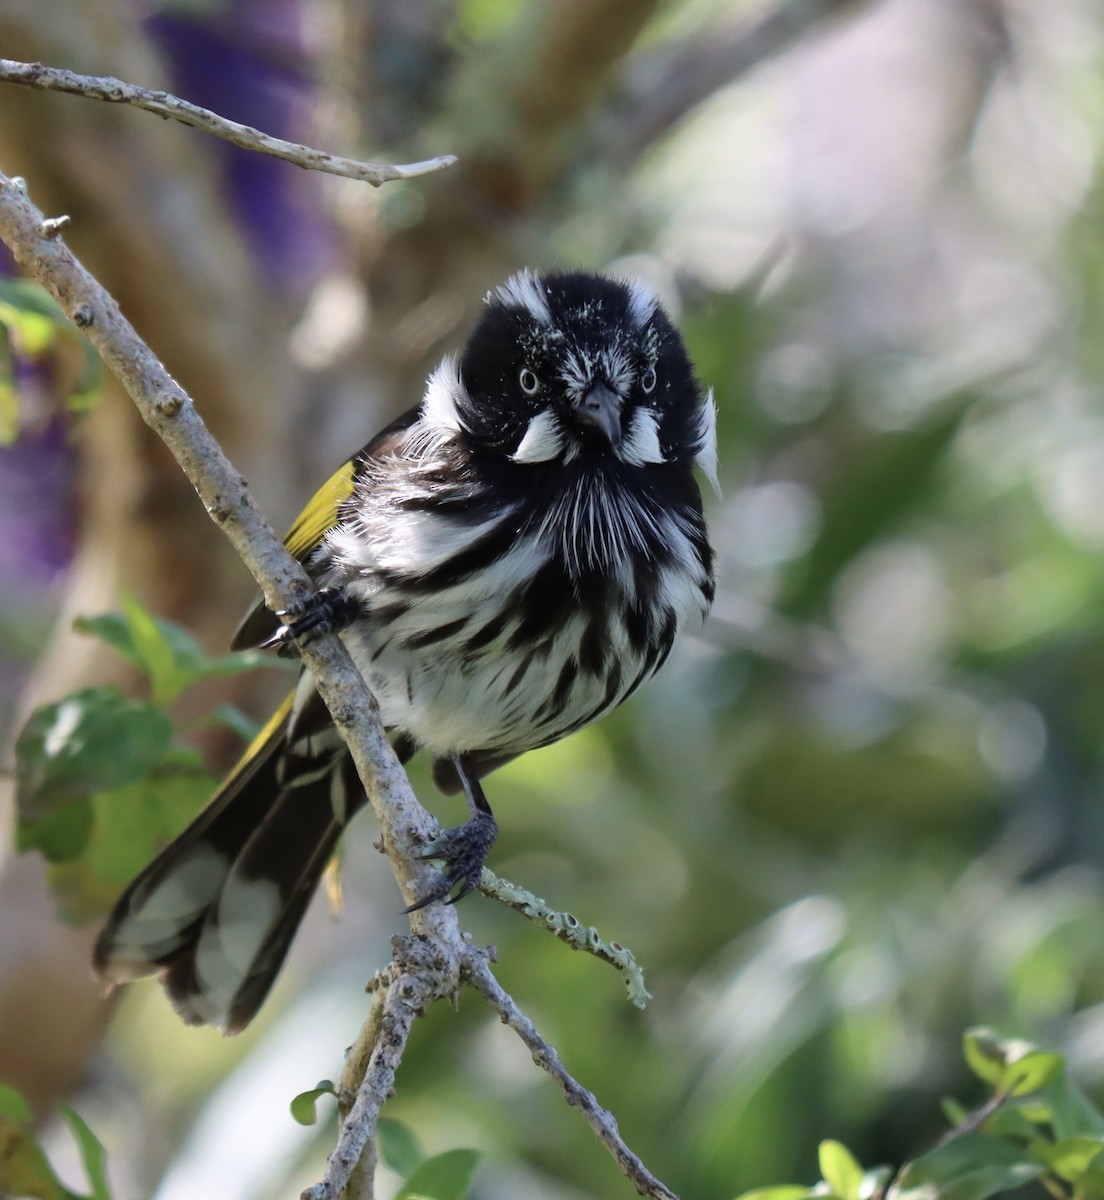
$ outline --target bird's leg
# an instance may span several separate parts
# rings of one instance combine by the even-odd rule
[[[426,894],[402,911],[408,913],[418,910],[437,900],[446,899],[456,884],[461,886],[446,902],[455,903],[478,885],[484,862],[497,837],[498,826],[478,778],[470,773],[462,756],[454,756],[452,761],[469,807],[470,819],[461,825],[445,831],[426,847],[420,859],[442,859],[446,867],[440,881]]]
[[[310,640],[327,633],[337,633],[349,627],[361,613],[360,605],[341,588],[323,587],[275,614],[286,622],[277,632],[261,644],[261,648],[291,648],[296,641]]]

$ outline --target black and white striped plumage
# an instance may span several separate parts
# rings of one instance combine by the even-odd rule
[[[442,885],[421,903],[473,885],[496,830],[478,779],[511,758],[570,734],[614,708],[662,665],[682,624],[702,620],[713,598],[712,564],[693,467],[715,479],[713,398],[701,394],[680,337],[647,287],[586,274],[534,274],[526,270],[494,291],[460,358],[447,357],[431,376],[422,403],[379,434],[320,491],[289,534],[288,545],[339,602],[344,639],[376,697],[399,754],[429,753],[442,791],[465,790],[473,818],[432,847],[447,863]],[[96,969],[115,983],[157,970],[184,1019],[237,1031],[251,1019],[269,989],[338,836],[365,799],[349,759],[304,671],[297,689],[243,757],[209,807],[124,893],[97,944]],[[276,617],[259,605],[243,625],[236,647],[279,638]]]

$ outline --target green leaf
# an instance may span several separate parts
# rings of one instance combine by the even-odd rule
[[[984,1123],[984,1131],[990,1135],[1018,1139],[1029,1142],[1038,1137],[1041,1125],[1048,1123],[1048,1113],[1044,1106],[1025,1106],[1004,1104],[987,1118]]]
[[[1034,1050],[1010,1063],[1001,1082],[1000,1089],[1003,1094],[1013,1097],[1024,1096],[1037,1092],[1055,1079],[1064,1069],[1064,1059],[1059,1054],[1038,1050]]]
[[[969,1110],[956,1100],[946,1096],[941,1102],[941,1109],[948,1124],[953,1127],[963,1124],[969,1115]]]
[[[1057,1140],[1086,1135],[1104,1137],[1104,1116],[1064,1071],[1059,1077],[1048,1085],[1046,1092],[1049,1108],[1049,1123]]]
[[[52,323],[59,327],[69,328],[69,322],[61,308],[41,285],[27,280],[5,277],[0,279],[0,304],[17,312],[49,318]]]
[[[1077,1177],[1076,1182],[1075,1194],[1079,1200],[1104,1200],[1104,1171],[1098,1161]]]
[[[4,359],[0,355],[0,446],[10,445],[16,438],[19,427],[19,404],[13,384]]]
[[[889,1194],[891,1200],[930,1200],[934,1192],[942,1200],[986,1200],[991,1196],[1023,1186],[1043,1173],[1043,1167],[1029,1155],[1006,1141],[981,1133],[972,1133],[953,1138],[904,1166]]]
[[[3,279],[0,283],[0,326],[6,329],[16,353],[25,358],[39,358],[53,345],[59,329],[68,326],[67,319],[49,295],[37,285],[21,280]]]
[[[90,807],[94,820],[94,832],[86,853],[88,865],[98,879],[111,884],[124,885],[153,858],[160,848],[179,833],[209,799],[217,782],[204,772],[162,774],[157,773],[120,788],[102,791],[91,798]]]
[[[401,1186],[394,1200],[465,1200],[470,1190],[479,1156],[477,1151],[469,1149],[454,1149],[427,1159],[418,1165]]]
[[[964,1037],[964,1054],[968,1065],[983,1080],[992,1085],[997,1094],[1012,1097],[1023,1096],[1036,1092],[1057,1078],[1063,1070],[1064,1060],[1060,1055],[1038,1049],[1031,1043],[1018,1039],[1004,1038],[992,1029],[977,1027],[967,1031]]]
[[[43,288],[29,281],[0,277],[0,330],[4,331],[15,353],[25,359],[37,359],[55,351],[59,333],[78,348],[82,359],[80,375],[72,385],[66,400],[71,411],[82,412],[92,407],[101,392],[103,369],[99,356],[89,342],[74,329],[60,308]],[[8,442],[15,437],[17,414],[10,366],[4,366],[0,383],[0,442]],[[71,372],[55,372],[67,377]]]
[[[995,1031],[987,1027],[975,1027],[966,1031],[963,1042],[965,1062],[979,1078],[995,1087],[1002,1077],[1007,1064],[1006,1050],[1007,1042]]]
[[[106,1152],[102,1144],[92,1132],[84,1120],[74,1110],[62,1106],[60,1113],[76,1140],[82,1164],[92,1190],[88,1200],[111,1200],[111,1194],[106,1175]]]
[[[739,1194],[734,1200],[810,1200],[815,1194],[812,1189],[796,1184],[787,1184],[755,1189]]]
[[[85,797],[61,805],[34,821],[20,822],[17,828],[16,846],[20,854],[38,850],[52,864],[69,862],[79,857],[89,844],[94,824],[91,802]]]
[[[154,703],[163,706],[170,704],[185,688],[202,679],[238,674],[262,664],[270,664],[270,659],[259,652],[250,651],[208,658],[199,645],[184,629],[174,623],[154,617],[132,595],[121,595],[122,612],[80,617],[73,624],[77,630],[99,638],[150,678]]]
[[[426,1157],[415,1134],[408,1126],[394,1119],[382,1117],[377,1122],[378,1149],[381,1161],[389,1168],[402,1177],[409,1176]]]
[[[842,1143],[832,1140],[821,1141],[818,1152],[819,1165],[822,1176],[831,1189],[832,1193],[841,1200],[858,1200],[864,1173],[861,1166],[850,1152]]]
[[[92,826],[86,798],[96,792],[121,787],[151,773],[169,753],[172,729],[167,715],[150,705],[130,700],[114,687],[91,688],[35,710],[21,733],[16,746],[16,783],[19,847],[44,849],[53,861],[63,861],[82,849]]]
[[[79,616],[73,620],[73,628],[78,632],[97,637],[137,668],[144,670],[144,664],[135,644],[127,622],[122,613],[107,613],[97,616]]]
[[[174,701],[190,680],[187,665],[202,660],[202,652],[197,643],[180,627],[157,620],[129,594],[123,592],[121,599],[124,615],[136,650],[149,674],[153,688],[153,701],[164,706]]]
[[[36,1140],[21,1128],[22,1119],[13,1119],[5,1114],[0,1114],[0,1195],[16,1197],[28,1197],[32,1200],[81,1200],[64,1187],[52,1169],[44,1152]]]
[[[106,1174],[106,1154],[102,1145],[78,1113],[64,1107],[59,1110],[74,1137],[92,1191],[86,1197],[73,1193],[61,1183],[37,1140],[23,1128],[32,1118],[31,1110],[21,1095],[11,1087],[0,1084],[0,1195],[31,1198],[35,1200],[112,1200]]]
[[[299,1124],[305,1126],[313,1126],[317,1120],[316,1103],[321,1096],[325,1095],[336,1096],[334,1084],[328,1080],[323,1080],[318,1083],[315,1088],[300,1093],[292,1099],[289,1106],[292,1117]]]
[[[213,723],[225,726],[232,730],[247,745],[252,742],[262,727],[262,723],[255,720],[244,713],[233,704],[223,704],[214,709],[211,713],[209,719]]]
[[[12,1086],[0,1083],[0,1117],[6,1117],[16,1122],[21,1123],[29,1122],[32,1118],[32,1112],[30,1106],[20,1092]]]
[[[1085,1136],[1065,1138],[1053,1143],[1041,1139],[1031,1145],[1032,1154],[1063,1180],[1076,1184],[1104,1150],[1104,1140]]]

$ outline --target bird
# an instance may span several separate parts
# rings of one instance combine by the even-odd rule
[[[338,631],[373,694],[399,760],[428,754],[436,785],[445,795],[464,792],[470,817],[426,846],[424,856],[444,862],[437,883],[405,911],[458,899],[476,886],[498,828],[480,780],[524,752],[556,742],[615,709],[663,665],[682,626],[704,620],[714,595],[714,563],[695,468],[716,488],[716,411],[712,392],[699,384],[682,338],[649,285],[588,272],[524,269],[490,292],[461,352],[446,355],[429,377],[420,402],[377,434],[317,491],[284,539],[318,586],[317,599],[292,613],[274,613],[259,599],[232,640],[235,649],[267,645],[292,654],[297,639]],[[345,827],[367,801],[351,759],[304,667],[293,691],[261,730],[203,811],[121,894],[95,944],[94,969],[111,986],[156,973],[182,1019],[236,1033],[250,1023],[269,992],[315,889]]]

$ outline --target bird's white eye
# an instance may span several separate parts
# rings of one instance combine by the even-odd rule
[[[534,372],[527,368],[523,368],[519,375],[519,383],[521,388],[525,394],[531,396],[536,394],[540,386],[540,381]]]
[[[647,394],[651,393],[655,388],[657,380],[657,374],[654,367],[649,367],[644,373],[641,378],[641,386],[643,391]]]

